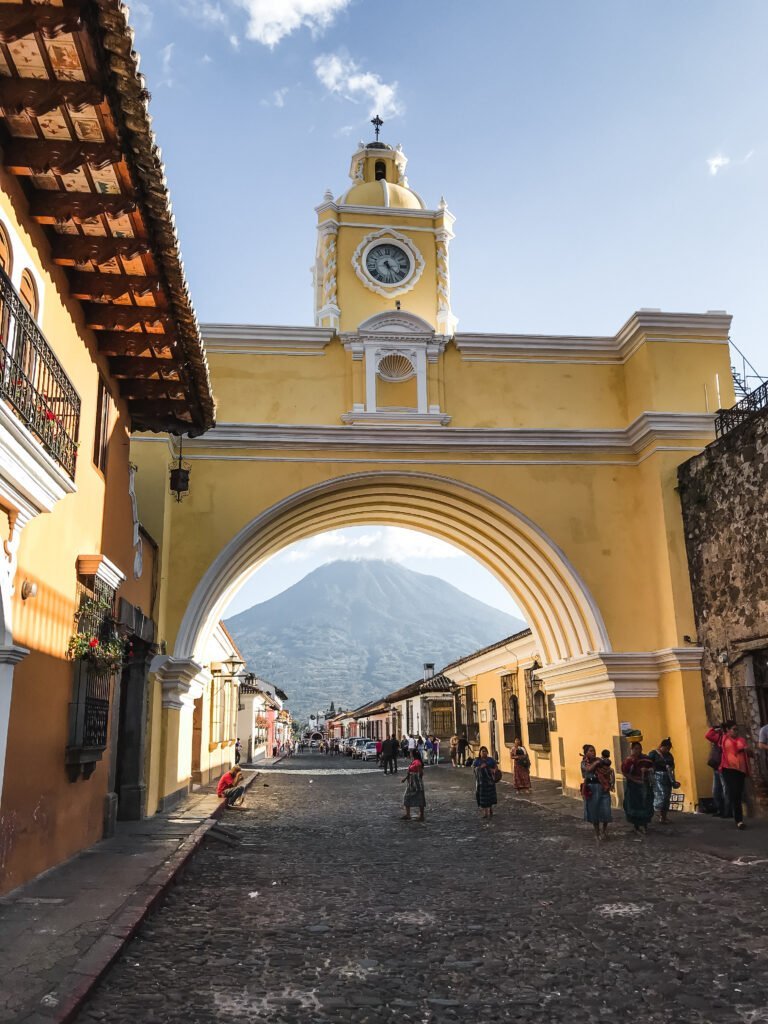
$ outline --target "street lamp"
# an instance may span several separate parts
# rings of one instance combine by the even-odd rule
[[[238,672],[245,664],[242,660],[233,655],[232,655],[223,663],[227,671],[227,675],[234,678]]]

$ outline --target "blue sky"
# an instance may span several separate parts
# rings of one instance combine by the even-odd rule
[[[354,143],[371,135],[368,120],[377,109],[385,119],[383,140],[405,146],[410,184],[432,204],[443,194],[457,219],[451,254],[453,304],[460,330],[611,334],[640,306],[689,311],[725,309],[734,315],[732,338],[763,374],[768,374],[768,205],[766,201],[768,78],[768,4],[759,0],[475,0],[471,4],[448,0],[136,0],[131,5],[156,130],[165,161],[192,295],[201,321],[311,323],[310,266],[315,252],[314,209],[326,188],[342,192]]]

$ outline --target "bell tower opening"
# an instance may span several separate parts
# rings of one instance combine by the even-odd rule
[[[386,165],[384,161],[378,160],[375,164],[375,180],[386,180]]]

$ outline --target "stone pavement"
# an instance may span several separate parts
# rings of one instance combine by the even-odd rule
[[[138,822],[119,822],[116,835],[90,848],[0,899],[0,1021],[64,1021],[150,910],[157,905],[222,810],[224,802],[217,798],[211,785],[195,793],[169,813]]]
[[[477,818],[470,770],[426,769],[427,822],[400,821],[401,780],[345,760],[306,755],[264,772],[250,791],[246,812],[226,812],[226,823],[241,840],[234,846],[204,842],[180,882],[127,946],[76,1018],[78,1022],[197,1024],[218,1021],[281,1024],[384,1024],[390,1022],[516,1021],[525,1024],[638,1019],[649,1024],[760,1024],[768,1021],[768,855],[733,859],[698,852],[686,819],[637,840],[618,819],[610,842],[596,844],[590,827],[575,818],[514,797],[511,787],[502,783],[496,817],[487,824]],[[716,834],[723,822],[693,822]]]

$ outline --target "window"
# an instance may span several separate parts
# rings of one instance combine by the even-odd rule
[[[27,309],[33,318],[36,319],[38,312],[38,297],[36,285],[29,270],[25,269],[22,274],[19,289],[19,296],[23,304]]]
[[[4,227],[0,223],[0,267],[10,279],[12,269],[12,251],[8,235]]]
[[[386,179],[386,165],[384,161],[376,161],[375,166],[375,180],[379,180]]]
[[[98,382],[98,387],[93,455],[93,463],[102,473],[106,473],[108,449],[110,412],[110,393],[101,375]]]

